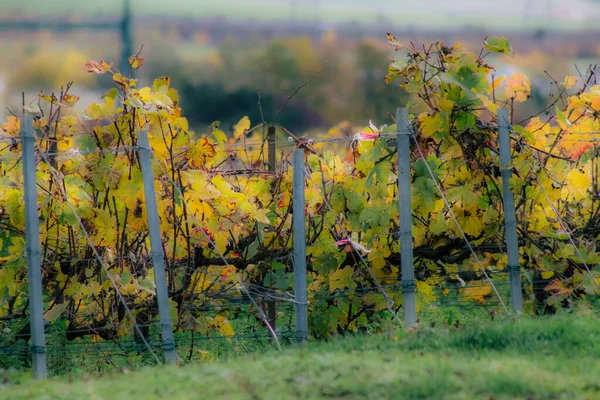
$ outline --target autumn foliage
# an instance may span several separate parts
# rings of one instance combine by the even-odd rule
[[[94,258],[83,231],[75,224],[78,215],[139,322],[149,322],[156,317],[152,263],[147,260],[149,252],[145,205],[136,146],[138,131],[148,129],[157,164],[154,171],[172,311],[176,328],[233,335],[229,312],[204,313],[201,306],[219,304],[217,293],[237,288],[238,280],[282,291],[293,290],[291,219],[292,185],[288,157],[295,142],[280,145],[276,173],[265,173],[264,123],[253,126],[243,117],[232,132],[224,132],[216,122],[206,133],[191,132],[182,113],[177,92],[166,77],[156,79],[151,87],[141,87],[107,63],[90,61],[84,66],[90,73],[111,74],[116,87],[80,114],[73,109],[78,99],[66,88],[58,95],[44,95],[24,108],[35,117],[38,150],[49,154],[50,162],[39,160],[37,170],[46,318],[67,320],[68,327],[110,340],[132,331],[107,275]],[[553,82],[553,95],[547,109],[524,122],[512,121],[514,172],[513,182],[523,265],[525,302],[532,313],[541,306],[585,309],[596,288],[587,266],[598,283],[595,267],[600,261],[597,244],[600,227],[597,137],[600,127],[600,91],[592,74]],[[373,326],[390,317],[383,294],[369,290],[377,284],[359,261],[354,247],[336,244],[348,230],[353,241],[365,247],[362,255],[397,307],[401,306],[395,140],[387,135],[397,130],[392,119],[357,130],[357,142],[314,143],[315,153],[307,152],[306,219],[311,333],[316,337]],[[524,75],[498,76],[485,59],[492,52],[513,56],[510,44],[503,38],[488,38],[480,55],[439,43],[419,49],[388,36],[398,55],[385,79],[412,94],[411,118],[420,146],[461,224],[495,283],[506,281],[496,113],[500,106],[512,110],[528,99],[531,84]],[[430,306],[449,294],[448,283],[458,283],[465,298],[481,303],[495,301],[450,217],[424,163],[414,147],[412,165],[413,230],[418,310]],[[0,157],[0,303],[0,318],[20,314],[27,304],[22,177],[19,161],[19,119],[11,115],[2,126]],[[541,294],[531,286],[537,280],[547,281]],[[572,237],[585,260],[578,258],[565,229]],[[217,248],[202,233],[192,217],[199,221]],[[141,56],[129,60],[137,67],[143,64]],[[68,200],[76,206],[77,216],[66,206]],[[332,139],[339,129],[319,136]],[[184,202],[173,184],[183,189]],[[56,170],[59,181],[49,172]]]

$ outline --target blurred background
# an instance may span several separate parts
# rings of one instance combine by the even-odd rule
[[[498,67],[498,74],[520,72],[528,75],[534,87],[532,99],[518,112],[527,116],[547,103],[551,76],[560,82],[566,75],[576,75],[597,62],[600,51],[597,19],[600,15],[600,0],[422,0],[418,1],[386,0],[107,0],[92,1],[60,0],[0,0],[0,117],[19,109],[24,91],[28,100],[34,99],[38,91],[57,92],[69,81],[75,82],[70,92],[81,97],[81,108],[98,98],[113,83],[106,77],[87,73],[82,66],[89,60],[104,60],[128,71],[126,57],[141,52],[146,64],[135,74],[143,86],[162,74],[172,76],[172,85],[180,91],[181,106],[193,129],[203,130],[217,119],[227,128],[247,114],[254,123],[262,120],[257,100],[259,91],[265,119],[271,121],[279,108],[299,86],[314,77],[289,103],[277,122],[297,131],[331,127],[343,121],[364,126],[371,119],[378,124],[389,123],[386,113],[406,103],[408,97],[396,86],[387,86],[383,80],[393,51],[387,43],[386,32],[391,32],[403,42],[411,41],[418,45],[440,40],[448,44],[460,44],[477,52],[486,36],[499,35],[507,37],[515,48],[516,58],[502,56],[488,61]]]

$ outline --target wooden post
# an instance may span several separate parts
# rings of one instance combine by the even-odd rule
[[[269,126],[268,129],[267,139],[268,143],[268,150],[267,154],[268,160],[268,169],[271,173],[276,171],[276,128],[273,126]],[[273,301],[266,301],[267,313],[267,319],[274,332],[276,328],[277,311],[276,308],[276,303]]]
[[[22,114],[21,121],[22,161],[24,186],[25,225],[29,296],[31,343],[33,366],[33,377],[38,380],[47,378],[45,336],[43,314],[43,302],[40,243],[39,238],[39,220],[37,198],[37,187],[35,157],[35,134],[31,116]]]
[[[170,312],[162,243],[158,216],[156,195],[155,191],[151,157],[151,149],[149,144],[147,131],[140,131],[138,135],[140,166],[142,174],[146,207],[152,259],[154,270],[154,274],[156,289],[156,293],[161,329],[162,343],[165,359],[168,364],[177,364],[177,356],[172,329],[172,324]]]
[[[410,132],[408,118],[408,109],[397,109],[396,117],[397,129],[398,171],[399,204],[400,226],[401,268],[402,278],[401,282],[402,288],[404,314],[405,320],[405,324],[407,328],[416,324],[416,312],[415,289],[413,259],[412,216],[411,200],[410,189],[411,185],[410,176]]]
[[[296,339],[298,343],[305,342],[308,338],[307,309],[307,292],[306,251],[305,222],[305,214],[304,153],[304,149],[296,149],[293,153],[293,248],[294,282],[296,334]]]
[[[516,214],[514,200],[514,196],[510,188],[510,180],[512,176],[511,150],[510,145],[508,112],[506,109],[498,109],[498,130],[500,154],[502,185],[502,194],[504,211],[505,233],[505,238],[507,247],[510,284],[511,306],[514,311],[518,313],[522,312],[523,305],[521,285],[521,278],[519,258],[518,239],[516,225]]]

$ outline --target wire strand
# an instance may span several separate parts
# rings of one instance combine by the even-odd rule
[[[237,276],[237,274],[233,274],[240,287],[244,290],[258,311],[274,339],[280,351],[282,349],[276,333],[269,322],[264,312],[253,299],[245,285]],[[186,208],[190,209],[188,204],[181,189],[171,178],[163,167],[159,160],[156,157],[152,149],[150,147],[149,151],[158,166],[169,182],[181,197],[181,199]],[[224,262],[226,267],[231,267],[224,256],[202,226],[194,214],[195,213],[190,213],[190,215],[200,230],[204,235],[213,248],[213,250]]]
[[[66,189],[60,183],[60,179],[57,172],[51,166],[50,171],[57,183],[57,185],[60,191],[82,230],[87,242],[95,257],[98,261],[109,279],[120,301],[123,305],[126,313],[134,325],[134,328],[159,365],[161,363],[158,357],[150,346],[138,325],[136,320],[127,304],[125,299],[119,289],[118,285],[108,270],[105,262],[94,245],[76,209],[69,199]],[[50,162],[44,153],[41,153],[42,158],[50,165]]]
[[[403,329],[405,328],[404,324],[397,314],[397,311],[392,310],[395,304],[382,287],[372,270],[365,260],[360,252],[360,249],[357,249],[355,244],[351,239],[349,234],[342,224],[326,196],[319,186],[314,180],[305,166],[304,167],[304,172],[307,177],[318,190],[324,202],[332,213],[333,214],[337,224],[345,236],[348,241],[353,247],[360,260],[371,276],[374,282],[386,300],[386,305],[388,310]]]
[[[490,278],[473,248],[465,233],[457,219],[443,190],[435,177],[431,168],[420,147],[410,121],[405,121],[410,131],[410,134],[416,145],[420,158],[424,163],[428,172],[444,202],[447,209],[450,215],[471,253],[474,257],[479,268],[487,280],[490,284],[506,313],[510,313],[497,289]]]
[[[544,196],[544,197],[555,215],[561,228],[566,235],[570,243],[573,247],[578,257],[582,262],[585,269],[591,278],[592,281],[597,290],[600,291],[600,286],[592,272],[588,266],[584,258],[574,240],[571,234],[567,228],[562,217],[551,200],[534,170],[534,166],[531,164],[530,169]],[[538,158],[530,152],[533,158],[548,177],[550,177]],[[515,140],[523,152],[524,149],[519,140]],[[512,126],[507,127],[514,132]]]

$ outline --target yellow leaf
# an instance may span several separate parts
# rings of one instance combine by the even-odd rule
[[[128,89],[135,86],[135,80],[131,79],[130,79],[119,73],[117,73],[113,75],[113,81],[118,85],[124,89]]]
[[[440,110],[444,112],[451,112],[453,108],[455,103],[453,101],[446,99],[440,99],[438,103]]]
[[[178,103],[179,101],[179,95],[176,89],[172,88],[169,88],[166,93],[167,96],[171,99],[173,103]]]
[[[478,94],[478,96],[483,103],[484,106],[491,112],[495,114],[496,112],[497,114],[498,107],[494,102],[487,97],[481,94]]]
[[[62,99],[62,104],[68,107],[71,107],[75,105],[80,98],[79,96],[65,94]]]
[[[246,116],[245,116],[237,123],[234,129],[234,139],[237,140],[243,135],[245,131],[249,129],[251,124],[250,119]]]
[[[465,233],[474,237],[478,237],[481,233],[483,229],[483,223],[479,217],[475,216],[466,217],[463,223],[463,229]]]
[[[218,143],[220,149],[223,150],[225,149],[225,142],[227,141],[227,137],[225,133],[222,131],[217,129],[213,131],[213,135],[214,135]]]
[[[0,129],[10,136],[19,136],[20,134],[20,122],[19,118],[12,116],[8,116],[6,124],[0,125]]]
[[[421,132],[423,137],[426,138],[433,136],[435,133],[442,132],[447,128],[447,124],[445,118],[444,119],[440,113],[430,116],[426,115],[421,118]]]
[[[40,93],[37,95],[42,99],[47,101],[52,104],[56,104],[58,103],[58,99],[57,98],[54,94],[48,95],[44,95]]]
[[[576,85],[578,81],[578,78],[574,76],[567,76],[562,84],[565,88],[565,89],[569,89]]]
[[[548,279],[554,276],[554,272],[552,271],[544,271],[541,273],[542,279]]]
[[[345,288],[355,288],[356,284],[352,279],[354,272],[353,268],[349,266],[344,267],[346,268],[335,270],[329,277],[329,290],[332,291],[339,289],[341,290]]]
[[[150,98],[150,102],[155,105],[158,106],[165,108],[164,107],[168,108],[173,106],[173,102],[172,101],[167,95],[160,92],[155,92]]]
[[[488,94],[490,94],[502,84],[504,80],[504,76],[501,76],[493,80],[488,90]]]
[[[568,173],[566,179],[567,188],[572,194],[575,200],[579,200],[583,199],[586,195],[587,191],[590,187],[592,183],[592,178],[585,173],[580,172],[579,170],[575,168]]]
[[[143,65],[145,60],[144,59],[143,57],[139,56],[131,56],[133,57],[129,57],[129,63],[132,69],[137,69]]]
[[[223,336],[233,336],[236,334],[235,333],[230,323],[229,322],[222,324],[219,328],[220,334]]]
[[[488,282],[482,281],[471,281],[468,287],[464,288],[464,294],[467,298],[472,299],[480,303],[485,303],[485,297],[490,295],[492,291],[491,286],[486,283]]]
[[[61,138],[57,145],[57,149],[62,152],[67,150],[73,148],[74,145],[73,138],[65,137],[66,138]]]
[[[592,92],[589,94],[592,94],[591,99],[591,104],[594,109],[598,111],[599,109],[600,111],[600,94],[599,96],[598,92]]]
[[[219,315],[217,315],[214,321],[215,325],[219,328],[219,331],[222,336],[234,336],[235,334],[233,329],[229,321],[223,317]]]
[[[162,92],[160,93],[166,94],[169,88],[171,79],[172,78],[165,76],[158,78],[154,81],[153,86],[155,92]]]
[[[191,165],[197,168],[201,168],[205,166],[208,160],[212,160],[215,156],[216,152],[213,145],[205,138],[201,138],[195,143],[191,147],[186,154],[189,161]]]
[[[94,103],[87,107],[86,114],[93,120],[101,120],[105,118],[109,117],[122,111],[122,108],[115,108],[115,100],[109,97],[105,97],[105,104]]]
[[[506,97],[513,99],[517,102],[524,102],[530,94],[530,83],[529,79],[525,76],[521,74],[514,74],[511,76],[506,78],[506,83],[507,85],[504,89]]]
[[[419,293],[421,297],[428,302],[432,302],[435,298],[435,294],[433,290],[433,287],[427,283],[422,281],[415,281],[415,286],[417,293]]]
[[[266,209],[260,209],[256,208],[258,209],[252,210],[252,212],[248,214],[258,222],[265,224],[269,224],[271,223],[266,214],[270,211]]]
[[[96,104],[94,103],[87,107],[86,112],[87,115],[93,120],[100,120],[110,116],[110,113],[100,104]]]
[[[214,241],[218,251],[222,254],[226,253],[228,241],[227,239],[224,235],[220,234],[216,234],[215,236],[215,240]]]
[[[107,210],[104,210],[95,208],[90,210],[92,215],[90,218],[82,218],[84,222],[88,225],[88,232],[90,235],[93,243],[97,246],[113,246],[116,240],[117,233],[114,218],[112,218]]]

